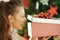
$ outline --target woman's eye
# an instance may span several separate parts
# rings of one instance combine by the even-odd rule
[[[23,14],[22,18],[26,17],[24,16]]]

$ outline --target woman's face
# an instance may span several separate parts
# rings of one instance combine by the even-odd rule
[[[15,12],[14,19],[13,23],[12,23],[14,28],[19,29],[17,30],[22,30],[23,27],[22,26],[26,20],[25,18],[25,14],[24,9],[21,5],[21,7],[17,7],[16,10],[18,11]]]

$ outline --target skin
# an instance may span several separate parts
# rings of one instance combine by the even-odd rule
[[[25,18],[25,13],[23,7],[20,7],[20,10],[19,7],[17,8],[18,12],[15,16],[13,23],[13,25],[16,29],[21,30],[23,29],[22,25],[23,25],[26,19]]]
[[[49,36],[45,37],[40,37],[38,38],[37,36],[38,40],[47,40],[52,36]],[[36,40],[36,37],[32,37],[32,39],[30,40]]]
[[[26,20],[25,18],[25,14],[24,9],[21,5],[21,7],[16,7],[16,11],[13,16],[11,15],[8,16],[10,27],[10,32],[14,30],[15,29],[22,30],[24,28],[22,26]]]

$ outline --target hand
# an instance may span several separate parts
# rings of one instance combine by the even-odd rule
[[[47,39],[51,38],[51,36],[46,36],[45,38],[44,36],[42,40],[49,40]]]
[[[56,40],[60,40],[60,36],[56,36],[58,35],[52,37],[54,38],[52,39]]]
[[[32,39],[31,40],[47,40],[52,36],[48,36],[44,37],[32,37]],[[38,38],[39,39],[37,39],[37,38]]]

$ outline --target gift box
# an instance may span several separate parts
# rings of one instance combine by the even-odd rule
[[[28,21],[29,20],[32,22],[28,22],[28,35],[32,37],[38,37],[49,36],[60,35],[60,18],[50,19],[38,18],[28,15],[27,19],[28,17]]]

